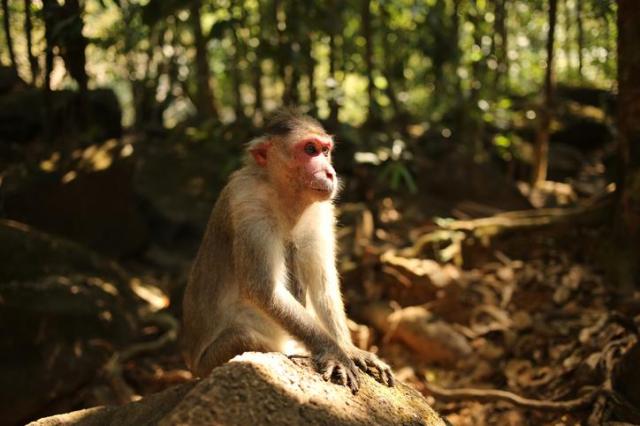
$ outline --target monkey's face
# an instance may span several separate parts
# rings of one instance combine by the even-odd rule
[[[331,163],[331,156],[333,148],[333,141],[331,137],[325,134],[308,134],[292,142],[292,155],[297,175],[301,178],[303,189],[311,193],[314,199],[323,200],[332,198],[337,191],[338,183],[336,173]]]

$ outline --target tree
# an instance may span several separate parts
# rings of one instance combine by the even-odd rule
[[[334,0],[328,0],[327,4],[327,8],[330,12],[325,15],[325,24],[329,38],[329,53],[328,57],[329,67],[329,77],[327,86],[328,92],[329,115],[328,120],[334,128],[338,121],[340,105],[337,98],[338,97],[337,64],[337,41],[340,36],[340,29],[343,24],[339,8],[341,6]]]
[[[616,234],[622,256],[621,274],[618,278],[621,284],[629,288],[633,282],[637,285],[640,260],[640,120],[640,52],[640,10],[636,0],[618,0],[618,89],[619,93],[618,110],[618,135],[620,168],[621,172],[617,183]]]
[[[49,90],[50,75],[53,65],[53,49],[57,46],[59,54],[64,61],[67,70],[71,76],[78,84],[82,100],[87,90],[88,78],[85,67],[86,63],[86,49],[88,42],[82,33],[84,24],[82,16],[82,6],[78,0],[66,0],[62,5],[55,1],[48,0],[43,2],[43,15],[45,26],[46,54],[45,88]]]
[[[262,29],[263,25],[262,14],[262,2],[257,2],[255,13],[255,21],[252,27],[256,41],[257,41],[253,51],[255,57],[251,65],[252,69],[252,79],[255,101],[254,109],[255,113],[262,115],[263,111],[263,97],[262,78],[263,74],[262,69],[262,46],[264,34]]]
[[[35,85],[37,77],[38,71],[38,62],[36,58],[33,53],[32,29],[31,12],[31,0],[24,0],[24,7],[25,11],[24,22],[24,29],[26,37],[27,47],[27,53],[30,70],[31,78],[31,84]]]
[[[508,74],[509,70],[508,55],[508,33],[506,24],[508,19],[507,12],[507,0],[494,0],[494,13],[495,17],[494,26],[495,33],[493,38],[494,42],[494,47],[497,64],[497,71],[495,74],[495,86],[497,90],[502,90],[509,87]]]
[[[546,44],[546,66],[544,84],[544,98],[542,106],[540,109],[539,126],[536,138],[532,178],[532,185],[536,186],[545,181],[547,176],[550,125],[552,117],[554,84],[554,50],[555,32],[557,12],[557,0],[549,0],[548,19],[549,26]]]
[[[2,0],[3,22],[4,31],[10,60],[11,67],[15,70],[17,70],[16,64],[16,60],[13,45],[13,41],[11,32],[10,19],[10,12],[8,2],[8,0]]]
[[[374,92],[375,88],[373,78],[373,71],[374,67],[373,58],[373,46],[372,25],[371,0],[362,0],[361,22],[362,28],[362,32],[365,42],[365,51],[364,55],[366,68],[365,69],[365,73],[367,80],[368,112],[367,116],[369,121],[376,118],[378,108]]]
[[[196,97],[197,103],[196,107],[201,118],[217,117],[217,111],[215,106],[213,93],[210,82],[210,68],[209,64],[205,38],[203,32],[201,21],[201,12],[202,0],[192,0],[190,10],[190,18],[195,41],[196,57],[196,75],[197,93]]]
[[[580,79],[583,80],[583,62],[584,36],[583,11],[583,0],[576,0],[577,35],[578,55],[578,74]]]

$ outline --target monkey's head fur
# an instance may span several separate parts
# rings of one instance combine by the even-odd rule
[[[264,135],[249,142],[246,149],[248,154],[246,162],[248,167],[253,167],[262,172],[273,185],[284,194],[308,199],[312,202],[329,200],[336,196],[339,186],[337,175],[331,163],[334,144],[333,137],[329,135],[318,121],[293,109],[279,109],[266,122]]]

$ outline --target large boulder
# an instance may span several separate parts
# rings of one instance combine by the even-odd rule
[[[134,340],[136,335],[138,311],[144,304],[130,289],[128,276],[115,264],[77,244],[41,232],[17,222],[0,220],[0,314],[0,423],[9,425],[18,424],[41,413],[50,413],[52,403],[68,397],[97,375],[112,350]]]
[[[82,132],[90,136],[92,140],[102,140],[122,136],[121,110],[119,102],[114,92],[109,89],[95,89],[87,92],[86,99],[83,103],[79,93],[69,90],[52,91],[48,94],[51,107],[49,122],[54,138],[64,142],[75,139],[72,135]],[[35,88],[24,88],[6,93],[2,96],[3,84],[0,79],[0,145],[7,142],[24,143],[41,136],[45,129],[45,92]]]
[[[444,426],[445,422],[427,403],[417,391],[401,383],[392,388],[380,384],[370,377],[360,372],[361,387],[357,395],[352,395],[348,388],[324,381],[314,370],[309,359],[303,358],[290,359],[281,354],[267,353],[245,353],[213,371],[208,377],[196,383],[190,383],[121,407],[99,407],[42,419],[29,424],[33,426],[58,426],[62,425],[91,426],[116,425],[120,426],[157,425],[243,425],[329,425],[333,426],[350,425],[403,425]]]
[[[104,254],[117,257],[122,257],[139,253],[145,248],[149,237],[148,226],[133,189],[133,177],[135,166],[135,156],[132,145],[122,140],[111,139],[101,144],[92,145],[84,149],[79,149],[73,159],[66,162],[57,155],[40,163],[41,169],[30,173],[11,173],[6,177],[4,187],[5,213],[8,218],[35,226],[39,229],[74,240]]]

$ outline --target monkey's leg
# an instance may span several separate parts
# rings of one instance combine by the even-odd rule
[[[194,370],[199,377],[204,377],[210,373],[212,369],[221,365],[237,355],[250,351],[263,352],[274,351],[273,345],[256,333],[243,327],[235,326],[226,329],[214,340],[204,352]]]

